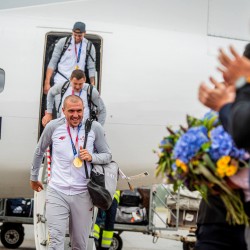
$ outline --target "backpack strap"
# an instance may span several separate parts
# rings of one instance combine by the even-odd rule
[[[88,106],[90,111],[90,115],[91,115],[92,105],[91,106],[92,102],[92,97],[93,85],[91,84],[90,83],[87,89],[87,98]]]
[[[63,85],[61,90],[61,94],[60,103],[59,103],[57,112],[59,113],[60,107],[62,103],[62,99],[70,84],[70,82],[68,79]]]
[[[59,71],[58,70],[54,72],[59,74],[67,80],[69,80],[66,76]]]
[[[56,72],[60,73],[65,79],[65,76],[61,74],[58,70],[58,65],[60,62],[62,57],[65,53],[71,43],[72,37],[73,36],[67,36],[67,38],[66,38],[64,46],[59,58],[56,69],[55,68],[55,72]]]
[[[86,149],[87,141],[88,137],[88,133],[90,132],[93,120],[89,119],[87,119],[85,123],[85,135],[83,149]],[[89,176],[87,166],[86,161],[84,161],[85,171],[86,178],[89,179]]]
[[[91,119],[91,114],[92,116],[94,109],[93,111],[93,107],[97,108],[98,107],[94,102],[93,104],[92,97],[93,88],[94,88],[92,84],[89,84],[88,88],[87,89],[87,100],[90,114],[89,112],[89,114]],[[96,114],[94,118],[95,119],[97,120]]]
[[[85,66],[87,65],[88,60],[89,56],[94,63],[95,61],[91,54],[91,50],[93,43],[92,42],[88,40],[86,51]]]
[[[73,36],[67,36],[67,38],[66,38],[64,46],[58,61],[58,65],[62,57],[65,53],[71,43],[72,37]]]

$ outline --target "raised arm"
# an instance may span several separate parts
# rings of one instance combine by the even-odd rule
[[[241,77],[246,77],[246,78],[250,76],[250,60],[249,60],[244,56],[239,55],[233,47],[231,45],[230,50],[231,54],[227,55],[222,49],[219,50],[219,54],[218,58],[221,64],[218,68],[221,72],[226,82],[231,85],[235,85],[236,81]]]

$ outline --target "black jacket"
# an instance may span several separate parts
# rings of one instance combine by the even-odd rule
[[[234,103],[225,105],[219,112],[220,120],[225,130],[229,132],[233,138],[234,141],[239,148],[244,148],[250,152],[250,84],[245,84],[242,88],[238,90],[236,95],[236,99]]]

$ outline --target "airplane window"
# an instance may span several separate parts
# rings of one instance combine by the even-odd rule
[[[5,71],[2,69],[0,69],[0,93],[4,90],[5,80]]]

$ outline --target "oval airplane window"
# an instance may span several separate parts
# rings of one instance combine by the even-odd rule
[[[5,80],[5,71],[2,69],[0,69],[0,93],[4,90]]]

